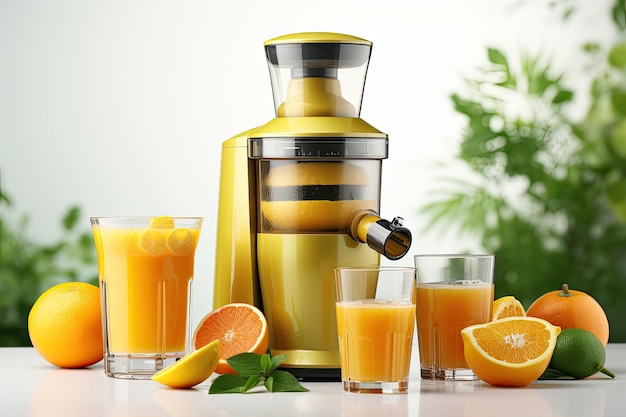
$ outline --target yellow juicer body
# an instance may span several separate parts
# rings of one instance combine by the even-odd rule
[[[380,264],[380,252],[395,260],[406,253],[410,244],[410,232],[379,218],[380,174],[381,160],[387,157],[388,136],[358,117],[358,110],[342,96],[337,79],[304,76],[290,80],[285,99],[275,105],[277,117],[264,125],[241,133],[223,142],[221,164],[213,308],[235,302],[249,303],[260,307],[268,320],[271,353],[287,355],[282,366],[304,380],[340,380],[340,370],[335,312],[334,268],[341,266],[375,266]],[[341,194],[339,198],[295,196],[278,197],[282,189],[299,190],[315,195],[327,189]],[[345,197],[345,189],[366,189],[360,198]],[[327,34],[303,34],[306,42],[319,38],[328,43]],[[359,38],[337,36],[336,42],[362,42]],[[383,232],[384,238],[368,236],[373,229]],[[293,34],[272,42],[293,41]]]

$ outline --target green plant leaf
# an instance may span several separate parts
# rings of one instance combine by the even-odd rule
[[[270,373],[277,369],[280,365],[280,364],[286,360],[287,356],[284,354],[280,354],[271,357],[271,366],[268,372]]]
[[[264,379],[263,374],[259,373],[257,375],[253,375],[248,378],[242,392],[244,393],[247,392],[261,383]]]
[[[5,194],[0,191],[0,205],[3,204],[10,206],[12,205],[10,198]]]
[[[611,10],[612,18],[617,27],[622,31],[626,30],[626,0],[616,0]]]
[[[260,360],[260,364],[262,372],[268,374],[271,372],[272,362],[269,354],[265,354],[261,355]]]
[[[243,393],[245,388],[248,381],[240,376],[231,374],[224,374],[216,378],[211,385],[209,390],[209,394],[232,393]]]
[[[574,96],[574,92],[569,90],[567,90],[559,89],[557,93],[555,95],[552,101],[553,104],[560,104],[567,103],[571,102]]]
[[[269,387],[270,392],[308,392],[309,390],[301,385],[297,379],[290,373],[286,371],[277,370],[271,373],[272,380],[271,385],[271,390]]]
[[[243,377],[246,378],[260,374],[262,370],[261,361],[261,356],[257,354],[250,352],[245,352],[240,354],[235,355],[227,359],[228,364],[239,374]]]
[[[508,73],[508,70],[509,66],[508,61],[504,53],[502,53],[499,49],[493,48],[488,48],[488,58],[490,62],[495,64],[504,66],[507,70]]]
[[[595,42],[588,42],[583,45],[583,50],[587,53],[591,54],[595,54],[599,52],[601,48],[599,44]]]
[[[64,229],[68,231],[73,230],[80,218],[81,211],[79,207],[73,205],[67,212],[64,217],[62,222]]]
[[[293,375],[286,371],[282,371],[275,369],[286,359],[286,355],[278,355],[272,358],[270,354],[259,355],[255,353],[242,353],[227,359],[228,363],[237,371],[245,372],[246,375],[236,375],[228,374],[219,376],[213,383],[208,394],[229,393],[245,393],[262,383],[271,392],[279,391],[284,392],[288,391],[303,392],[308,390],[301,385]]]

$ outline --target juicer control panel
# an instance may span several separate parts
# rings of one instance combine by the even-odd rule
[[[248,148],[250,158],[257,159],[261,158],[294,159],[320,158],[327,159],[385,159],[388,155],[388,138],[383,138],[307,137],[294,138],[276,137],[266,137],[262,138],[251,138]]]

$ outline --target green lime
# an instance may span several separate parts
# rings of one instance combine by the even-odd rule
[[[548,367],[562,372],[574,378],[579,379],[588,377],[600,371],[614,379],[615,375],[604,367],[606,356],[605,348],[601,341],[592,333],[586,330],[575,328],[568,328],[561,331],[557,338],[555,347],[552,358]]]

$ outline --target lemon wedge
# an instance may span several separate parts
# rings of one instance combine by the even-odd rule
[[[214,341],[199,349],[185,356],[173,364],[161,370],[153,375],[151,379],[162,384],[175,388],[190,388],[204,381],[212,375],[218,364],[221,354],[220,343],[219,339]]]

